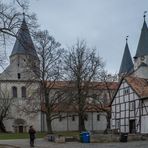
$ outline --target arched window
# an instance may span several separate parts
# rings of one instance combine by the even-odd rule
[[[22,97],[26,97],[26,87],[23,86],[21,89]]]
[[[17,87],[13,86],[12,89],[12,95],[13,97],[17,97]]]

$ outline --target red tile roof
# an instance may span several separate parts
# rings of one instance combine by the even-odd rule
[[[89,82],[90,88],[95,89],[106,90],[107,88],[107,87],[112,90],[116,90],[118,86],[118,82],[91,82],[90,83]],[[57,87],[57,89],[60,88],[69,87],[70,88],[74,87],[74,83],[69,81],[58,81],[52,82],[48,81],[47,84],[48,86],[56,89]]]
[[[61,103],[63,104],[59,103],[61,104],[56,104],[52,107],[52,111],[51,111],[52,113],[57,112],[67,112],[65,113],[69,112],[73,112],[77,113],[78,111],[78,106],[76,105],[72,105]],[[110,107],[108,106],[104,106],[106,105],[102,106],[98,104],[93,105],[95,104],[87,104],[83,107],[85,108],[84,111],[87,112],[96,112],[101,111],[99,112],[108,111],[110,110]],[[46,112],[46,109],[45,104],[42,104],[42,111],[45,112]]]
[[[126,77],[125,79],[127,82],[139,96],[142,98],[148,97],[148,79],[145,79],[136,77],[128,76],[130,77]]]

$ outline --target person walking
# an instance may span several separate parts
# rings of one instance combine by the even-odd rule
[[[33,147],[34,147],[35,134],[36,132],[34,128],[32,127],[34,126],[30,126],[29,130],[30,140],[30,146]]]

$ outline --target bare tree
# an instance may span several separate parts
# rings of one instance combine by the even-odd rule
[[[62,103],[65,99],[64,94],[62,88],[58,89],[56,89],[60,82],[57,82],[62,79],[62,55],[64,51],[61,47],[61,44],[55,40],[52,36],[49,35],[48,31],[40,31],[35,34],[35,40],[37,51],[39,57],[40,63],[40,67],[39,67],[37,72],[36,73],[41,82],[41,95],[42,93],[41,100],[42,106],[46,116],[46,120],[48,133],[52,133],[52,128],[51,124],[54,119],[59,117],[59,114],[55,113],[54,112],[58,105],[58,104]],[[33,66],[31,69],[37,68]]]
[[[65,62],[64,60],[65,66],[65,76],[73,85],[73,99],[72,103],[76,105],[74,106],[77,106],[77,110],[79,118],[79,131],[81,131],[85,130],[85,125],[84,121],[85,119],[86,103],[87,98],[88,98],[91,87],[92,81],[96,79],[97,79],[98,73],[100,73],[101,72],[104,65],[104,64],[101,57],[97,56],[96,55],[95,49],[89,49],[87,46],[85,41],[80,41],[78,40],[76,44],[73,46],[72,47],[65,56]]]
[[[7,90],[3,91],[5,90],[0,90],[0,132],[6,132],[7,131],[4,124],[4,120],[8,118],[12,104],[13,104],[14,99],[9,97],[9,94]]]
[[[2,40],[4,44],[5,43],[7,38],[5,37],[17,37],[17,33],[18,29],[20,26],[22,22],[23,15],[27,17],[30,22],[28,26],[33,26],[33,27],[37,26],[35,22],[33,21],[36,21],[35,14],[28,14],[28,15],[23,12],[25,10],[28,8],[28,3],[25,1],[27,3],[21,2],[18,0],[15,1],[19,4],[18,7],[21,7],[23,9],[22,12],[13,5],[11,4],[7,4],[0,2],[0,32],[1,42]]]
[[[112,75],[107,73],[107,71],[103,70],[100,74],[100,80],[101,82],[99,83],[102,83],[103,87],[104,90],[102,91],[98,91],[98,93],[96,93],[96,94],[92,96],[93,100],[93,108],[98,112],[102,112],[106,113],[104,114],[106,118],[107,124],[106,128],[104,132],[104,133],[108,133],[109,128],[110,130],[110,125],[111,111],[110,104],[112,100],[114,94],[117,88],[118,84],[117,79],[118,79],[116,74]]]
[[[29,29],[30,28],[34,28],[38,27],[37,23],[36,22],[36,18],[35,14],[28,14],[27,10],[28,8],[28,2],[26,1],[14,0],[17,2],[13,4],[10,3],[10,4],[2,2],[0,2],[0,42],[1,50],[0,52],[3,53],[0,57],[0,65],[3,66],[3,62],[6,57],[7,52],[6,50],[6,46],[10,45],[10,44],[13,39],[14,38],[18,38],[17,33],[18,29],[19,29],[22,22],[22,18],[25,17],[27,18],[28,22]],[[21,8],[21,10],[19,9],[17,8]],[[26,13],[26,14],[24,13],[25,11]]]

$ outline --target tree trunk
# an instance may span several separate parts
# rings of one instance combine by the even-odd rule
[[[46,118],[47,128],[48,133],[51,134],[53,133],[52,128],[51,122],[52,124],[52,122],[50,117],[48,117],[50,116],[46,114]]]
[[[85,131],[86,130],[85,127],[84,117],[83,113],[79,113],[79,132]]]
[[[105,112],[108,114],[106,116],[107,124],[106,128],[104,132],[106,134],[108,134],[108,130],[110,129],[110,119],[111,115],[110,112]]]
[[[4,124],[3,121],[0,121],[0,131],[4,133],[6,133],[6,129]]]

